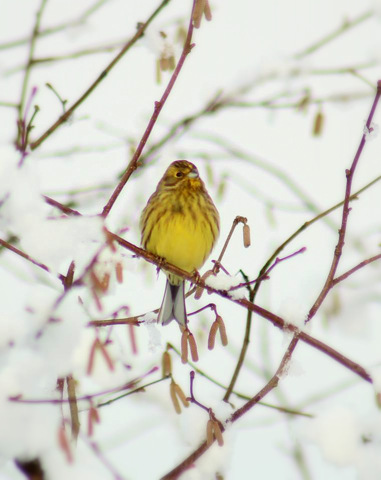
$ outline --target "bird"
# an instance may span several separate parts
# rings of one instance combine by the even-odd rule
[[[140,218],[141,244],[145,250],[190,273],[196,272],[205,262],[212,250],[219,236],[220,224],[219,214],[199,175],[197,167],[192,163],[186,160],[177,160],[169,165],[143,210]],[[181,327],[186,328],[187,324],[183,278],[165,270],[167,280],[164,295],[160,310],[158,315],[157,322],[166,325],[173,320],[177,321]]]

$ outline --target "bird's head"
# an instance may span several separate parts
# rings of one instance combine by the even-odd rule
[[[177,160],[170,165],[167,169],[161,181],[164,187],[174,187],[181,186],[181,188],[187,186],[193,188],[197,188],[202,186],[202,182],[199,176],[199,174],[196,166],[190,162],[185,160]]]

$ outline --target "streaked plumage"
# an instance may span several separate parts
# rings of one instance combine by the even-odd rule
[[[182,269],[189,272],[197,270],[203,265],[210,253],[217,239],[219,232],[219,214],[202,181],[194,164],[184,160],[179,160],[172,163],[167,169],[142,213],[140,222],[141,234],[141,243],[144,248]],[[158,318],[159,322],[165,325],[175,318],[182,325],[186,325],[186,315],[184,293],[184,283],[181,278],[173,274],[166,272],[168,278],[163,301]]]

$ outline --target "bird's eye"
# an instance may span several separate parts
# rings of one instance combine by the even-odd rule
[[[176,174],[176,178],[177,177],[179,178],[183,176],[183,173],[180,171],[179,170]]]

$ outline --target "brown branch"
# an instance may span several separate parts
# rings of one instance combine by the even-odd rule
[[[47,204],[57,208],[64,213],[68,215],[72,215],[79,216],[82,215],[77,211],[67,206],[66,206],[59,202],[45,195],[43,196]]]
[[[11,251],[22,257],[37,266],[48,272],[50,272],[49,268],[45,265],[41,263],[38,262],[31,257],[27,254],[23,252],[9,243],[1,239],[0,240],[0,245],[1,245]]]
[[[125,185],[134,171],[138,166],[138,161],[149,137],[162,109],[174,85],[187,57],[195,44],[191,44],[193,31],[192,13],[191,15],[187,35],[181,56],[164,92],[159,102],[155,102],[154,110],[145,131],[131,160],[119,183],[116,187],[109,200],[103,209],[102,216],[106,218],[110,211]],[[193,1],[192,12],[193,14],[194,3]]]
[[[67,121],[72,114],[86,99],[108,74],[111,70],[131,47],[142,37],[146,29],[163,8],[171,1],[169,0],[163,0],[147,20],[145,23],[141,23],[136,33],[126,44],[122,49],[97,78],[85,92],[63,115],[59,117],[57,121],[35,141],[31,143],[30,147],[33,151],[43,142],[60,126]]]
[[[123,247],[126,248],[147,261],[163,269],[173,273],[189,281],[194,284],[204,288],[245,308],[268,320],[275,326],[282,330],[291,332],[298,335],[299,339],[325,354],[368,382],[372,383],[372,379],[366,370],[360,365],[341,354],[333,348],[302,331],[296,326],[287,322],[282,318],[244,298],[232,298],[227,291],[218,290],[208,285],[197,275],[193,275],[165,261],[110,232],[109,236]]]
[[[316,313],[326,297],[328,293],[334,285],[334,278],[343,250],[347,226],[347,223],[350,210],[349,205],[351,193],[352,182],[356,167],[366,142],[366,136],[364,132],[350,169],[346,171],[346,185],[341,224],[339,231],[339,235],[338,242],[335,248],[332,263],[324,285],[319,295],[308,314],[306,322],[310,321]],[[376,110],[381,93],[381,80],[379,80],[377,84],[377,90],[366,124],[368,131],[371,127],[372,120]]]

